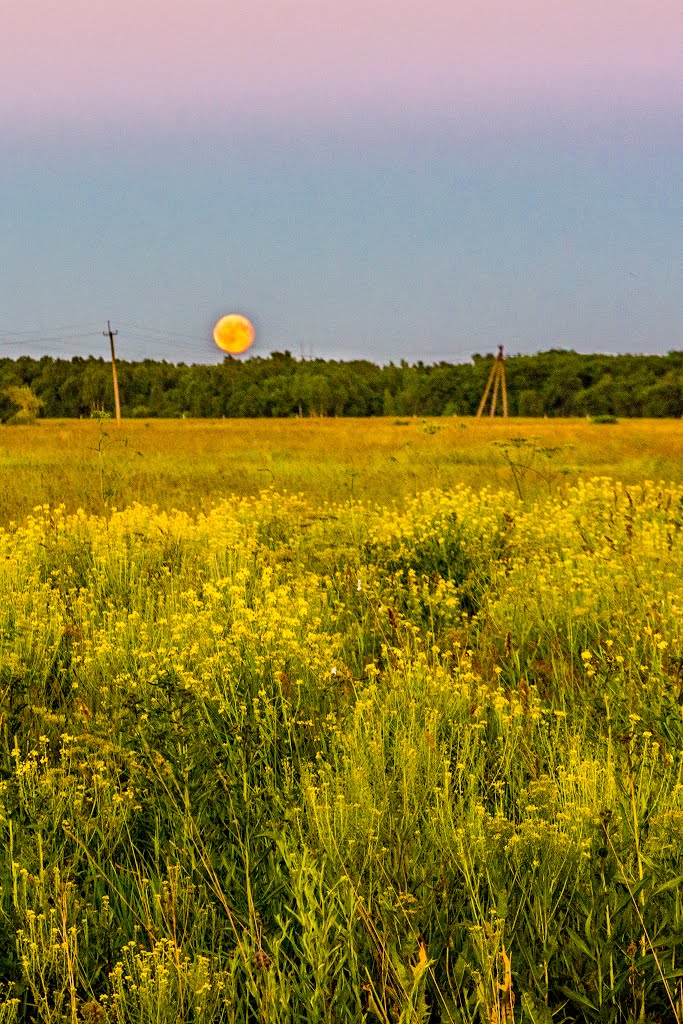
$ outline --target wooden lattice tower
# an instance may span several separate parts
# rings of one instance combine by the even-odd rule
[[[501,344],[491,370],[486,387],[477,411],[476,418],[480,418],[484,409],[490,392],[493,387],[490,409],[490,415],[492,418],[495,414],[499,388],[501,392],[503,417],[508,418],[507,392],[504,363],[504,350]]]

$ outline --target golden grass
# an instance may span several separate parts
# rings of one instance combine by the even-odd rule
[[[125,421],[120,430],[110,421],[44,421],[31,426],[0,427],[0,461],[4,482],[0,499],[0,523],[23,518],[36,505],[46,503],[97,512],[138,501],[182,509],[207,508],[228,494],[254,495],[264,488],[305,493],[312,500],[343,500],[352,497],[386,504],[431,487],[449,488],[457,484],[512,488],[515,482],[500,445],[518,437],[528,439],[523,453],[533,466],[524,472],[523,487],[528,496],[587,477],[607,475],[631,484],[644,479],[683,480],[683,421],[636,420],[600,425],[583,420],[434,418],[431,419],[141,420]],[[540,450],[545,447],[559,448],[549,461]],[[541,479],[535,471],[540,468],[549,479]]]

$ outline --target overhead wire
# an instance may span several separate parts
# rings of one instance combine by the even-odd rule
[[[125,328],[147,332],[156,333],[172,336],[176,336],[185,337],[187,332],[170,331],[166,329],[158,327],[157,325],[146,325],[124,321],[117,321],[117,325]]]
[[[72,332],[83,332],[87,329],[89,333],[94,332],[97,325],[90,321],[71,324],[67,324],[53,325],[48,328],[32,327],[33,328],[11,329],[0,326],[0,335],[14,336],[21,337],[25,336],[52,335],[57,334],[61,335]]]
[[[44,345],[68,347],[75,341],[87,338],[99,338],[103,333],[101,329],[94,329],[92,322],[67,325],[61,325],[51,330],[38,328],[10,329],[0,328],[0,350],[25,346]],[[194,335],[161,327],[117,319],[111,322],[121,331],[121,359],[126,360],[125,345],[126,340],[148,344],[157,343],[174,356],[187,355],[187,346],[198,346],[206,344],[209,339],[199,331]],[[434,361],[436,365],[460,358],[471,359],[472,352],[462,349],[441,353],[427,351],[417,354],[421,360]],[[161,358],[147,355],[141,358]],[[358,358],[350,355],[349,359]],[[396,355],[389,360],[397,359]]]
[[[43,328],[35,328],[13,329],[0,327],[0,348],[41,345],[62,346],[86,338],[99,338],[103,332],[99,329],[94,330],[92,324],[79,323],[70,325],[61,325],[50,330]],[[177,349],[184,345],[197,345],[202,339],[198,337],[171,331],[156,327],[117,321],[116,326],[121,326],[125,337],[144,342],[158,342],[166,348]],[[80,330],[87,326],[89,330]]]
[[[162,328],[154,327],[131,323],[124,321],[117,321],[117,325],[128,333],[142,332],[144,337],[148,336],[152,339],[156,338],[162,340],[185,342],[195,344],[203,340],[199,335],[200,331],[196,335],[166,330]]]
[[[22,344],[35,341],[56,341],[71,340],[86,337],[93,337],[97,336],[93,331],[68,334],[34,335],[31,334],[21,338],[14,338],[14,340],[7,343],[16,344]],[[5,336],[0,330],[0,339],[4,340]]]

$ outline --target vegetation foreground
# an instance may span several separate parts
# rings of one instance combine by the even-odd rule
[[[44,506],[0,533],[0,759],[0,1020],[113,1024],[246,1022],[420,1022],[683,1021],[683,722],[682,718],[683,486],[596,479],[531,499],[502,489],[432,488],[395,507],[352,500],[330,503],[271,492],[226,499],[204,512],[165,511],[141,504],[97,515]]]

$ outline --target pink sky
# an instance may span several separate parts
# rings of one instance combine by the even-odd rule
[[[19,0],[6,6],[1,19],[0,118],[25,124],[54,119],[117,118],[139,122],[221,114],[323,116],[369,108],[375,113],[440,116],[451,112],[579,103],[597,111],[609,107],[671,108],[680,103],[680,57],[683,41],[683,8],[679,0],[398,0],[168,0]]]

